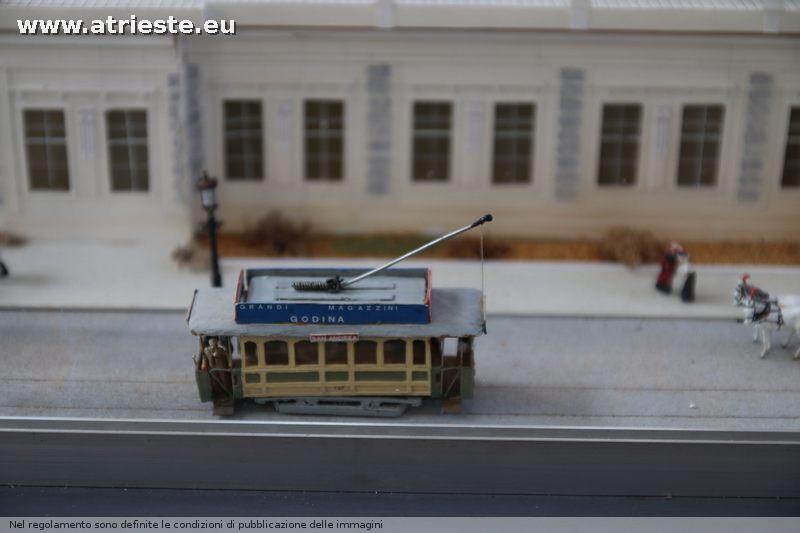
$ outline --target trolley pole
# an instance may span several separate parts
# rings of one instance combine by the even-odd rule
[[[216,195],[217,179],[208,176],[206,171],[197,183],[197,188],[200,192],[202,205],[207,214],[207,228],[209,237],[210,253],[211,281],[211,287],[222,287],[217,241],[217,237],[218,223],[215,216],[215,211],[217,207]]]

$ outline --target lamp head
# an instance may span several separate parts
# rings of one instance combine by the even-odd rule
[[[216,196],[216,188],[218,183],[216,179],[208,176],[208,175],[205,171],[202,177],[197,182],[196,186],[200,194],[203,208],[207,210],[211,210],[217,207]]]

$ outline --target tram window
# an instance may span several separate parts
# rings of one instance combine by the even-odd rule
[[[435,367],[437,366],[441,366],[442,362],[442,343],[441,339],[433,338],[430,343],[431,347],[431,365]]]
[[[315,365],[319,363],[318,350],[318,344],[307,341],[299,341],[294,344],[295,356],[295,365]]]
[[[396,339],[384,341],[383,351],[384,355],[384,364],[406,364],[406,344],[404,340]]]
[[[413,351],[413,365],[425,365],[426,361],[426,347],[425,349],[426,342],[422,340],[414,340],[412,345]]]
[[[288,365],[289,362],[288,357],[288,344],[284,341],[268,341],[264,343],[265,349],[265,361],[267,365]]]
[[[357,341],[354,346],[355,350],[355,364],[377,364],[377,344],[375,341],[364,340],[360,341]]]
[[[260,383],[260,375],[256,373],[246,373],[245,376],[245,383]]]
[[[340,364],[347,364],[347,343],[343,342],[329,342],[325,344],[325,365]]]
[[[258,366],[257,347],[256,342],[249,341],[244,342],[245,366]]]
[[[355,371],[355,381],[405,381],[406,377],[406,373],[403,371]]]

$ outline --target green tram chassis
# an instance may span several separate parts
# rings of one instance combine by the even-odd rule
[[[189,328],[200,339],[200,357],[195,360],[195,373],[201,402],[213,401],[215,415],[233,415],[237,401],[250,398],[259,403],[272,403],[278,412],[297,414],[384,416],[401,416],[409,406],[419,406],[424,398],[441,399],[446,410],[458,410],[459,400],[472,397],[474,383],[473,338],[485,333],[482,293],[474,288],[432,289],[431,298],[431,322],[427,324],[314,325],[308,324],[237,324],[229,314],[230,304],[229,294],[221,289],[198,289],[186,317]],[[319,347],[310,348],[309,338],[334,338],[330,343],[342,343],[340,337],[347,337],[347,363],[327,365],[326,341],[318,342]],[[228,368],[216,367],[202,353],[210,338],[216,338],[228,353]],[[355,346],[361,340],[375,344],[377,357],[375,364],[363,366],[354,359]],[[282,366],[274,367],[267,363],[267,344],[284,342],[285,359]],[[385,359],[386,345],[392,342],[395,350],[401,341],[405,343],[403,362],[390,365]],[[304,367],[300,365],[301,346],[305,351],[318,350],[317,360]],[[457,339],[456,354],[444,354],[445,338]],[[302,376],[306,379],[311,374],[314,379],[300,383],[295,378]]]

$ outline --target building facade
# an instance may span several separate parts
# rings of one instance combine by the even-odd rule
[[[219,199],[226,230],[245,228],[272,209],[332,232],[442,231],[488,211],[496,214],[495,232],[510,235],[567,237],[598,235],[613,225],[648,228],[665,237],[716,239],[800,239],[800,11],[795,3],[730,2],[754,7],[709,15],[709,9],[648,10],[644,0],[611,16],[602,2],[524,2],[510,6],[487,0],[453,12],[451,4],[399,2],[320,3],[313,15],[292,5],[203,1],[204,15],[243,21],[236,36],[161,38],[122,37],[80,38],[3,35],[0,44],[0,154],[2,179],[0,225],[25,233],[79,232],[122,234],[143,229],[192,228],[197,213],[192,181],[204,169],[220,178]]]

